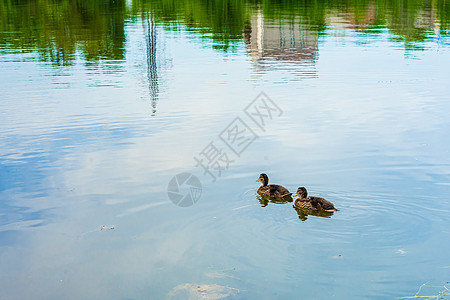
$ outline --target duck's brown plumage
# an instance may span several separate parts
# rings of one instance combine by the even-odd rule
[[[268,184],[269,180],[268,176],[265,173],[261,174],[257,182],[261,182],[261,186],[258,188],[257,192],[259,195],[274,198],[282,198],[291,197],[292,193],[287,189],[284,187],[280,185],[274,184]]]
[[[330,212],[339,211],[339,210],[334,207],[333,203],[321,197],[308,197],[306,188],[302,187],[299,187],[295,196],[296,196],[300,197],[294,201],[294,205],[300,208],[314,210]]]

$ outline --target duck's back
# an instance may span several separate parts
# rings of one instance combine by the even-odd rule
[[[312,196],[314,197],[308,197],[310,201],[312,206],[318,210],[331,211],[337,211],[339,210],[334,207],[333,203],[332,203],[324,198],[320,197],[316,197]]]
[[[269,184],[268,186],[271,192],[275,193],[277,192],[284,196],[289,195],[287,194],[291,195],[293,193],[290,193],[288,189],[280,185],[274,184]]]
[[[312,205],[309,199],[297,199],[294,201],[294,205],[300,208],[313,210],[314,209],[315,209]]]
[[[280,185],[274,184],[270,184],[266,186],[262,186],[258,188],[258,194],[273,197],[284,197],[292,195],[292,193],[284,187]]]

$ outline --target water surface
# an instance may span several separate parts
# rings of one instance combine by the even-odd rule
[[[450,279],[448,251],[450,245],[449,196],[450,183],[448,73],[450,59],[449,8],[447,1],[268,1],[70,1],[54,2],[42,1],[0,1],[0,260],[2,297],[9,299],[47,298],[100,299],[158,299],[175,296],[187,284],[228,287],[238,291],[238,299],[388,299],[414,295],[423,283],[436,287],[422,288],[420,295],[437,294]],[[329,218],[299,215],[290,203],[261,205],[256,195],[257,177],[265,171],[272,182],[282,184],[292,191],[306,185],[311,195],[326,197],[341,210]],[[178,207],[169,200],[166,187],[173,176],[183,172],[193,173],[202,183],[201,198],[191,207]],[[258,137],[237,156],[219,137],[237,116]],[[262,91],[282,110],[260,127],[245,113],[245,109]],[[231,161],[221,172],[211,168],[215,181],[195,161],[212,141]]]

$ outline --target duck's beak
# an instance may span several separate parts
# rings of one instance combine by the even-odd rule
[[[259,182],[259,178],[258,180],[255,181],[258,182]]]
[[[296,194],[292,195],[294,197],[298,197],[298,196],[297,192]]]

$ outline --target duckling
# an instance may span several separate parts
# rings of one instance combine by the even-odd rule
[[[259,175],[259,179],[255,181],[257,182],[261,182],[261,186],[258,188],[257,193],[262,196],[273,198],[290,198],[292,194],[289,190],[284,187],[280,185],[272,184],[268,184],[269,180],[268,176],[263,173]]]
[[[295,197],[296,196],[300,197],[293,202],[295,206],[300,208],[320,211],[329,212],[339,211],[339,209],[336,209],[333,204],[329,201],[321,197],[308,197],[307,195],[307,191],[305,187],[299,187],[296,194],[292,195]]]

